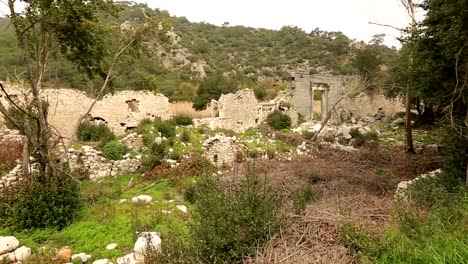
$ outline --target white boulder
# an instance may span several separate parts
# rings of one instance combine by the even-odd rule
[[[153,251],[160,252],[161,248],[161,240],[159,234],[156,232],[144,232],[139,235],[139,236],[134,246],[135,259],[138,261],[143,261],[144,259],[145,254],[146,254]]]
[[[7,236],[3,237],[0,237],[0,255],[3,254],[14,251],[19,245],[19,241],[13,236]]]
[[[20,246],[22,247],[17,248],[13,253],[17,262],[22,262],[24,261],[31,256],[31,249],[25,246]]]
[[[181,212],[185,213],[189,212],[188,211],[187,207],[184,205],[178,205],[176,206]]]
[[[113,262],[112,262],[108,259],[100,259],[95,261],[94,260],[93,264],[113,264]]]
[[[134,253],[131,253],[117,259],[117,264],[140,264],[141,262],[137,260]]]
[[[151,203],[152,201],[152,197],[148,195],[138,195],[140,196],[133,197],[132,200],[133,203]]]
[[[80,253],[72,255],[71,259],[74,260],[80,260],[82,264],[83,263],[87,262],[91,257],[92,256],[85,253]]]
[[[108,250],[112,250],[116,248],[117,246],[117,244],[116,243],[112,243],[106,246],[107,251]]]

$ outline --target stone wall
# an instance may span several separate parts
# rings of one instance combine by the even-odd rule
[[[168,119],[170,115],[168,98],[160,94],[155,94],[151,92],[135,91],[122,91],[112,94],[108,94],[101,100],[97,102],[93,110],[90,114],[92,119],[104,121],[116,135],[123,135],[126,129],[135,127],[142,119],[149,118],[160,117],[164,119]],[[44,89],[41,94],[49,103],[49,122],[53,126],[65,137],[70,137],[73,132],[73,127],[79,118],[87,109],[95,99],[90,98],[83,92],[71,89]],[[26,90],[15,87],[7,86],[6,89],[10,95],[20,101],[24,101],[26,97],[22,95]],[[4,105],[9,105],[6,99],[3,95],[0,100]],[[3,117],[0,117],[1,122]]]
[[[307,119],[312,119],[314,116],[314,110],[320,109],[322,116],[342,97],[347,86],[356,81],[356,77],[342,76],[329,76],[300,74],[292,74],[288,90],[292,94],[294,103],[298,111]],[[392,101],[387,99],[381,94],[369,95],[363,94],[355,98],[344,100],[340,105],[341,109],[350,114],[361,117],[372,115],[382,110],[386,115],[390,116],[404,109],[401,101],[397,100]],[[314,100],[314,93],[322,93],[322,99],[318,102]]]
[[[244,89],[233,94],[222,94],[218,101],[212,101],[212,107],[216,118],[217,116],[220,127],[238,132],[242,132],[257,125],[262,121],[259,118],[259,104],[252,90],[248,89]]]

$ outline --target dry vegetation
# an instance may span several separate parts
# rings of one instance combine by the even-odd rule
[[[434,154],[429,152],[418,155],[404,154],[400,151],[391,152],[368,148],[352,153],[334,150],[322,147],[315,156],[291,161],[267,161],[257,162],[255,166],[258,172],[263,172],[265,177],[269,177],[275,186],[283,191],[287,197],[285,206],[288,213],[287,218],[288,224],[263,247],[259,249],[256,256],[245,259],[243,263],[359,263],[358,259],[353,250],[347,247],[339,239],[340,228],[344,221],[352,221],[359,224],[359,227],[376,237],[381,233],[391,214],[393,203],[393,194],[398,182],[412,178],[418,174],[437,168],[439,162]],[[303,215],[294,214],[291,209],[294,192],[299,188],[308,185],[321,194],[319,200],[308,205]],[[237,181],[245,168],[237,168],[234,173],[224,176],[225,184],[230,185]]]
[[[188,116],[194,118],[204,118],[211,117],[211,110],[208,106],[205,110],[200,111],[196,111],[192,106],[192,102],[171,102],[170,105],[170,111],[172,115],[181,115]]]

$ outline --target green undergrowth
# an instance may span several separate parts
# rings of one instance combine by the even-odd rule
[[[377,238],[371,236],[352,222],[344,222],[341,227],[340,238],[347,246],[357,252],[363,263],[380,263],[384,264],[397,263],[428,263],[439,264],[448,263],[452,264],[465,263],[468,258],[468,205],[468,193],[465,188],[450,193],[438,188],[434,189],[434,184],[424,190],[420,188],[408,191],[412,200],[404,202],[397,202],[392,218],[381,237]],[[426,195],[420,195],[423,192],[431,193],[438,192],[436,201]]]
[[[98,182],[85,180],[82,184],[81,198],[84,204],[75,222],[59,231],[53,229],[35,230],[16,232],[6,229],[0,229],[0,236],[13,235],[17,237],[22,244],[32,248],[33,253],[39,252],[41,247],[46,247],[53,251],[65,246],[70,247],[74,253],[84,252],[93,256],[93,259],[106,258],[115,259],[131,252],[139,232],[150,231],[160,232],[162,239],[170,234],[185,237],[188,233],[188,228],[185,222],[189,216],[176,208],[176,204],[185,204],[190,212],[190,204],[183,202],[183,193],[193,180],[189,177],[176,182],[165,180],[154,182],[143,181],[139,179],[141,175],[128,175],[106,179]],[[154,199],[151,204],[133,204],[131,198],[141,194],[149,195]],[[117,242],[117,248],[113,250],[106,250],[106,245]],[[127,199],[125,203],[120,203],[120,199]]]

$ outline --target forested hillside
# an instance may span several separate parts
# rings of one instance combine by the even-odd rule
[[[113,80],[112,85],[113,89],[143,89],[162,92],[172,100],[188,100],[193,98],[197,88],[206,76],[222,74],[227,78],[235,76],[235,84],[239,87],[248,87],[267,90],[288,77],[290,71],[331,74],[355,74],[360,73],[367,76],[377,75],[383,65],[387,64],[396,56],[397,52],[382,45],[381,36],[377,36],[368,44],[352,40],[340,32],[329,32],[318,29],[308,32],[294,26],[285,26],[279,30],[259,29],[240,26],[231,26],[226,22],[222,27],[206,23],[193,23],[183,17],[170,16],[166,11],[153,10],[143,4],[137,4],[130,2],[121,2],[122,9],[117,18],[105,18],[116,19],[122,24],[136,18],[146,16],[159,16],[172,25],[173,29],[170,33],[170,42],[163,45],[153,45],[151,50],[140,55],[138,59],[129,61],[123,60],[119,66],[119,77]],[[100,79],[88,80],[86,76],[81,75],[67,62],[57,54],[52,63],[47,79],[50,86],[77,88],[92,93],[101,81]],[[0,79],[12,81],[23,74],[13,35],[7,19],[0,19]],[[110,46],[113,39],[108,39]]]

